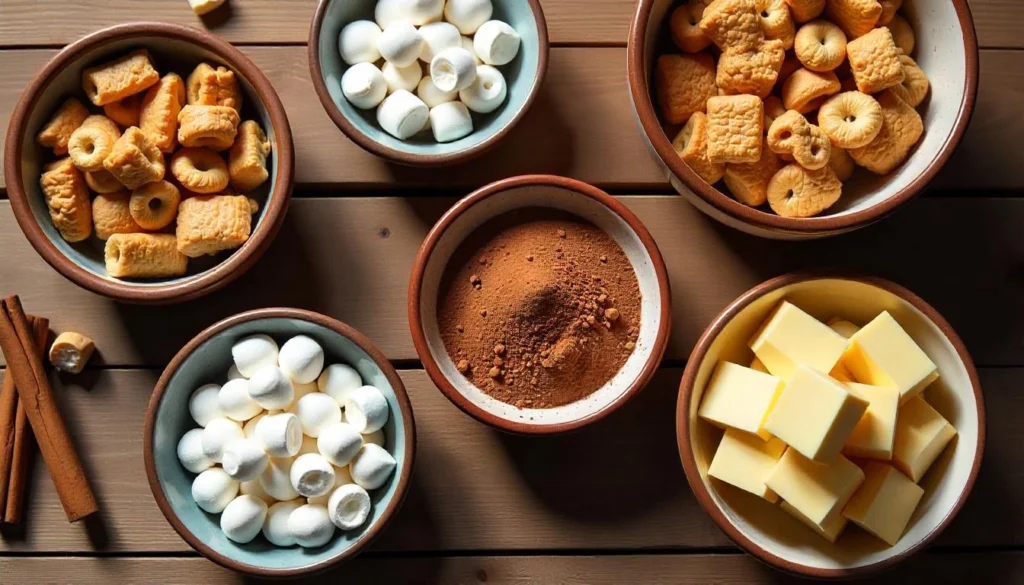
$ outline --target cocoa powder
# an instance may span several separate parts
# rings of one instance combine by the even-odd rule
[[[443,342],[459,371],[484,392],[501,401],[522,408],[550,408],[577,401],[596,391],[619,371],[635,347],[638,332],[641,298],[636,276],[623,251],[607,233],[576,216],[547,209],[525,209],[510,212],[480,227],[461,244],[445,270],[438,300],[438,316]]]

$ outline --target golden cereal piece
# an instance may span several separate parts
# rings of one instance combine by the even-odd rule
[[[878,0],[882,7],[882,11],[875,26],[887,26],[896,14],[896,13],[902,5],[903,0]]]
[[[174,235],[166,234],[155,234],[134,233],[130,234],[113,234],[107,241],[105,247],[105,264],[108,275],[117,278],[148,278],[182,276],[186,273],[188,258],[177,250],[177,241]]]
[[[717,93],[715,82],[715,64],[711,55],[703,53],[688,55],[663,55],[658,58],[655,73],[655,89],[663,117],[670,124],[685,123],[694,112],[705,111],[706,100]]]
[[[778,97],[773,95],[763,99],[763,106],[764,112],[763,116],[764,120],[763,126],[766,133],[773,121],[782,115],[787,111],[783,105],[781,99]]]
[[[902,50],[905,55],[912,55],[915,49],[916,41],[914,32],[908,21],[903,16],[896,14],[886,26],[889,30],[897,47]]]
[[[758,161],[753,163],[731,163],[726,166],[724,177],[725,182],[735,199],[751,207],[756,207],[764,204],[767,200],[767,188],[771,179],[781,167],[782,163],[777,155],[769,149],[764,148]]]
[[[96,171],[89,171],[84,173],[84,178],[89,189],[96,193],[111,193],[119,191],[125,187],[109,172],[104,169]]]
[[[894,86],[891,89],[896,95],[915,108],[923,102],[929,91],[930,85],[928,78],[924,72],[911,57],[904,55],[900,55],[900,60],[904,67],[904,80],[900,85]]]
[[[266,181],[269,176],[267,169],[267,158],[271,152],[272,146],[262,129],[256,121],[246,120],[240,126],[238,136],[229,153],[229,169],[231,185],[236,189],[243,192],[251,191]]]
[[[82,86],[87,96],[94,105],[103,106],[140,92],[157,83],[159,75],[152,65],[148,51],[144,49],[138,49],[120,58],[98,66],[87,68],[82,72]]]
[[[176,232],[179,251],[190,257],[197,257],[239,247],[246,242],[251,232],[251,210],[248,198],[244,196],[220,195],[197,195],[183,201],[180,206]]]
[[[793,18],[796,23],[802,23],[807,22],[819,17],[825,8],[826,0],[785,0],[789,7]]]
[[[95,347],[93,340],[76,332],[62,332],[56,338],[49,351],[48,357],[51,364],[58,370],[75,374],[81,373],[94,351]]]
[[[139,127],[156,146],[163,152],[168,153],[173,151],[176,145],[176,135],[178,127],[178,116],[185,102],[185,90],[184,83],[179,75],[170,72],[146,92],[141,108]]]
[[[715,96],[707,99],[708,133],[708,159],[714,163],[741,163],[758,161],[761,155],[763,136],[763,105],[761,99],[753,95],[738,95],[736,96]]]
[[[242,94],[234,72],[222,66],[214,67],[206,63],[202,63],[188,76],[187,85],[187,103],[194,105],[214,105],[234,108],[237,112],[241,110],[242,102]]]
[[[849,150],[849,153],[856,163],[877,174],[887,174],[899,166],[906,159],[924,131],[923,122],[917,111],[889,90],[879,95],[878,100],[881,107],[883,121],[881,129],[873,141],[864,147]]]
[[[779,72],[777,84],[784,84],[785,82],[793,73],[802,68],[802,65],[793,53],[789,53],[787,52]]]
[[[123,127],[138,126],[143,93],[135,94],[114,102],[109,103],[103,106],[104,114],[119,125]]]
[[[710,184],[714,184],[722,178],[726,165],[713,163],[708,159],[707,116],[702,112],[695,112],[673,141],[673,147],[681,159],[700,177]]]
[[[831,71],[825,72],[815,72],[802,67],[795,72],[787,79],[782,88],[782,97],[783,103],[787,109],[805,113],[813,111],[829,96],[837,93],[840,89],[841,85],[835,73]]]
[[[873,94],[902,83],[904,76],[904,68],[899,58],[899,51],[888,28],[881,27],[849,42],[847,46],[848,57],[858,89],[864,93]]]
[[[53,224],[63,239],[71,243],[83,241],[89,237],[92,229],[91,208],[88,190],[81,173],[73,164],[69,158],[64,158],[45,166],[40,178],[40,186]]]
[[[765,98],[769,94],[776,83],[785,55],[782,42],[778,40],[766,40],[761,42],[756,50],[749,52],[742,52],[727,51],[720,56],[716,74],[716,85],[727,95],[750,94]]]
[[[669,25],[672,38],[675,44],[683,51],[689,53],[696,53],[702,51],[710,45],[711,41],[698,26],[705,7],[699,2],[692,0],[676,7],[671,14]]]
[[[111,235],[121,233],[136,233],[144,231],[132,217],[129,204],[130,196],[128,192],[123,190],[112,193],[100,193],[92,200],[92,216],[96,235],[101,240],[107,240]]]
[[[841,196],[842,184],[828,165],[818,170],[808,170],[797,164],[791,164],[784,167],[773,176],[768,185],[767,199],[770,206],[777,214],[783,217],[801,218],[812,217],[831,207]]]
[[[850,179],[855,170],[855,162],[849,154],[847,150],[840,148],[836,146],[832,146],[830,159],[828,164],[840,181],[844,182]]]
[[[196,193],[203,194],[220,193],[229,183],[228,167],[222,156],[215,151],[203,148],[183,148],[173,155],[170,162],[170,170],[173,175],[183,187]]]
[[[68,98],[58,109],[37,135],[37,141],[42,147],[52,148],[55,155],[63,155],[68,153],[68,141],[73,133],[89,116],[89,111],[77,98]]]
[[[881,105],[872,97],[857,91],[843,92],[831,98],[822,105],[818,114],[818,121],[821,128],[835,146],[847,149],[857,148],[865,146],[875,139],[882,127],[883,122]]]
[[[784,50],[792,48],[794,43],[796,28],[789,8],[784,0],[755,0],[755,7],[760,19],[762,33],[766,39],[774,39],[782,41]]]
[[[165,172],[163,153],[154,145],[138,127],[129,127],[116,142],[113,150],[104,162],[103,166],[108,171],[125,187],[132,190],[139,188],[148,183],[162,179]]]
[[[195,105],[189,104],[182,108],[178,116],[178,139],[182,146],[191,147],[205,147],[220,151],[228,149],[234,142],[240,120],[238,113],[235,109],[227,106],[211,105]]]
[[[146,230],[159,230],[171,224],[176,217],[181,197],[178,188],[169,182],[161,180],[149,183],[133,191],[130,198],[129,207],[131,216],[139,226]]]
[[[114,121],[102,115],[91,115],[73,132],[68,142],[68,151],[72,162],[81,171],[94,171],[103,169],[104,161],[113,149],[114,145],[121,135],[120,130]]]
[[[704,34],[721,49],[725,51],[745,52],[755,50],[764,36],[761,29],[760,17],[757,11],[754,0],[717,0],[705,9],[699,25]]]
[[[877,24],[883,10],[882,5],[876,0],[827,0],[825,11],[826,16],[833,22],[840,26],[850,39],[855,39],[870,32]]]
[[[258,202],[252,198],[247,198],[247,202],[249,206],[249,210],[250,214],[256,214],[259,210],[260,207]]]
[[[812,71],[823,72],[835,70],[846,58],[846,37],[842,30],[834,24],[824,20],[816,20],[803,25],[797,33],[794,45],[794,53],[804,67]]]
[[[821,129],[807,121],[804,116],[793,110],[791,110],[774,120],[767,134],[767,142],[769,147],[773,152],[781,154],[791,154],[796,162],[805,168],[812,170],[820,169],[828,164],[831,148],[830,140]]]

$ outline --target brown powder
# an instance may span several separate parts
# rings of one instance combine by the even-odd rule
[[[523,408],[550,408],[577,401],[596,391],[619,371],[633,350],[637,338],[641,299],[637,278],[623,251],[607,233],[576,216],[547,209],[522,209],[504,215],[480,227],[459,247],[445,270],[438,301],[438,317],[444,346],[459,369],[471,382],[496,399]]]

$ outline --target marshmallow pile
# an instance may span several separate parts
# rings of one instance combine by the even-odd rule
[[[520,36],[508,23],[491,19],[493,8],[491,0],[378,0],[375,9],[375,21],[361,20],[346,24],[339,36],[339,51],[343,60],[350,66],[342,76],[341,89],[347,100],[359,109],[377,108],[377,120],[382,129],[398,139],[406,140],[429,128],[437,142],[450,142],[465,137],[473,131],[471,111],[481,114],[493,112],[506,100],[507,88],[504,76],[496,67],[511,63],[520,49]]]
[[[224,385],[208,384],[196,389],[189,401],[189,412],[199,427],[188,431],[178,442],[177,455],[184,469],[197,475],[192,484],[192,496],[199,507],[210,514],[221,514],[220,525],[229,540],[247,544],[261,532],[267,540],[278,546],[320,547],[329,541],[337,528],[346,531],[363,526],[371,511],[369,491],[384,486],[396,467],[396,461],[386,449],[383,428],[389,417],[388,401],[376,387],[364,385],[357,371],[344,363],[324,367],[324,350],[314,339],[300,334],[280,346],[267,335],[254,335],[241,340],[232,347],[233,362]]]

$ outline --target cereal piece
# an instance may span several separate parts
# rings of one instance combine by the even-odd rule
[[[881,107],[873,97],[856,91],[842,93],[831,98],[822,105],[818,114],[819,125],[834,145],[847,149],[857,148],[865,146],[875,139],[883,124]]]
[[[129,207],[132,218],[145,230],[159,230],[171,224],[174,220],[181,200],[180,193],[176,186],[166,181],[161,180],[149,183],[133,191],[130,198]]]
[[[812,71],[822,72],[835,70],[846,58],[846,37],[842,30],[834,24],[824,20],[817,20],[803,25],[797,33],[794,46],[795,55],[806,68]]]
[[[177,250],[175,236],[168,234],[152,234],[134,233],[132,234],[114,234],[107,240],[104,250],[106,271],[109,275],[116,278],[145,278],[182,276],[186,272],[188,258]]]
[[[155,145],[151,143],[143,132],[137,127],[128,127],[115,144],[113,150],[103,163],[104,168],[108,171],[123,185],[129,189],[136,189],[148,183],[162,179],[165,171],[163,154]]]
[[[840,90],[841,85],[834,72],[814,72],[802,67],[792,74],[785,82],[782,89],[782,98],[785,108],[803,113],[814,111],[827,97],[836,93]]]
[[[770,149],[777,153],[791,154],[797,163],[810,170],[817,170],[827,165],[830,156],[831,146],[828,136],[818,127],[809,123],[800,113],[790,110],[775,120],[769,129],[767,135],[767,142]]]
[[[173,151],[176,145],[176,135],[178,123],[178,115],[185,101],[185,94],[184,83],[179,75],[173,73],[169,73],[147,91],[141,105],[139,128],[146,134],[150,141],[162,151],[168,153]]]
[[[104,161],[111,152],[121,133],[115,122],[102,115],[90,115],[72,134],[68,142],[68,151],[72,162],[81,171],[94,171],[102,169]]]
[[[52,222],[64,240],[72,243],[82,241],[88,238],[92,230],[91,209],[88,190],[80,171],[74,166],[69,158],[64,158],[45,166],[40,178],[40,187],[47,205]]]
[[[683,51],[689,53],[696,53],[702,51],[710,45],[711,41],[698,26],[704,10],[703,3],[693,0],[688,2],[680,5],[672,12],[669,25],[672,38],[675,44]]]
[[[235,139],[240,119],[237,111],[232,107],[216,105],[197,105],[189,104],[182,108],[178,116],[178,139],[182,146],[191,147],[207,147],[216,150],[225,150],[231,147]]]
[[[37,141],[42,147],[52,148],[55,155],[63,155],[68,153],[68,142],[72,134],[89,116],[89,111],[77,98],[68,98],[58,109],[37,135]]]
[[[748,95],[717,96],[707,99],[708,133],[708,159],[714,163],[734,163],[755,162],[760,159],[763,136],[763,104],[758,96]]]
[[[889,24],[903,3],[903,0],[878,0],[882,8],[882,11],[875,26],[885,26]]]
[[[826,0],[785,0],[789,7],[793,18],[796,23],[802,23],[810,21],[819,17],[824,10],[825,6]]]
[[[783,217],[805,218],[817,215],[831,206],[839,199],[842,189],[842,184],[828,165],[818,170],[808,170],[797,164],[790,164],[779,171],[769,182],[767,197],[770,207],[778,214]]]
[[[251,191],[266,181],[269,175],[267,169],[267,158],[271,152],[272,146],[262,129],[256,121],[248,120],[240,124],[238,136],[229,153],[229,169],[231,185],[236,189],[243,192]]]
[[[760,17],[757,12],[754,0],[717,0],[705,9],[699,25],[704,34],[714,42],[723,51],[745,52],[755,50],[760,42],[764,37],[761,30]]]
[[[87,96],[94,105],[103,106],[143,91],[159,81],[159,75],[152,65],[148,51],[144,49],[138,49],[129,54],[104,64],[84,69],[82,73],[82,86]]]
[[[105,105],[103,107],[104,114],[119,125],[123,127],[138,126],[143,94],[139,93]]]
[[[144,231],[132,217],[129,204],[130,195],[124,190],[112,193],[101,193],[92,200],[92,216],[96,234],[100,240],[107,240],[111,235],[121,233],[136,233]]]
[[[887,25],[897,47],[902,50],[904,54],[909,55],[913,54],[916,42],[914,32],[908,21],[903,16],[896,14]]]
[[[877,24],[883,10],[881,4],[876,0],[826,0],[825,15],[833,22],[840,26],[850,39],[855,39],[870,32]]]
[[[723,164],[712,163],[708,158],[707,117],[703,112],[695,112],[673,141],[673,146],[679,156],[693,171],[710,184],[714,184],[722,178],[725,168]]]
[[[764,204],[767,200],[767,189],[769,182],[782,166],[778,156],[768,148],[763,148],[760,158],[756,163],[731,163],[727,165],[724,176],[725,182],[735,199],[751,207],[756,207]]]
[[[225,0],[188,0],[193,12],[198,15],[204,15],[214,10],[223,4],[224,4]]]
[[[716,85],[727,95],[750,94],[766,98],[776,83],[785,55],[782,42],[778,40],[766,40],[759,44],[757,50],[743,53],[730,51],[723,53],[719,59],[716,76]]]
[[[929,92],[930,84],[928,78],[924,72],[911,57],[904,55],[900,55],[900,60],[904,67],[904,80],[900,85],[894,86],[891,89],[896,95],[915,108],[921,104]]]
[[[923,133],[924,129],[922,119],[916,110],[890,91],[879,94],[878,101],[881,107],[883,123],[879,132],[872,142],[861,148],[851,149],[849,153],[856,163],[877,174],[887,174],[900,165],[906,158]]]
[[[760,19],[760,23],[763,35],[767,39],[774,39],[782,41],[784,50],[788,50],[793,47],[796,29],[789,8],[784,0],[755,0],[755,7]]]
[[[81,373],[94,351],[95,347],[93,340],[77,332],[70,331],[60,333],[56,338],[49,351],[48,356],[49,361],[57,370],[74,374]]]
[[[229,181],[228,168],[226,163],[221,155],[213,150],[202,148],[183,148],[173,155],[170,162],[170,169],[172,174],[182,186],[191,191],[201,194],[219,193],[227,187]]]
[[[717,94],[715,82],[715,66],[713,58],[707,53],[689,55],[663,55],[658,58],[655,74],[655,86],[659,103],[664,119],[671,124],[685,123],[694,112],[703,112],[708,98]]]
[[[248,239],[251,229],[251,218],[249,202],[245,196],[207,195],[199,195],[183,201],[180,206],[176,233],[179,251],[190,257],[197,257],[239,247]]]
[[[111,193],[119,191],[125,187],[110,173],[104,169],[96,171],[89,171],[84,173],[84,177],[87,185],[94,193]]]
[[[902,83],[904,76],[904,69],[899,57],[899,51],[888,28],[882,27],[849,42],[847,46],[848,57],[858,89],[864,93],[873,94]]]
[[[763,99],[763,106],[764,110],[763,117],[764,121],[763,126],[766,133],[775,119],[782,115],[787,111],[783,105],[781,99],[778,97],[773,95]]]
[[[844,182],[850,179],[855,170],[855,162],[849,154],[847,150],[833,145],[831,148],[831,153],[828,164],[840,181]]]
[[[206,63],[201,63],[187,78],[187,103],[194,105],[213,105],[230,107],[240,112],[242,103],[242,94],[234,72],[222,66],[214,67]]]

